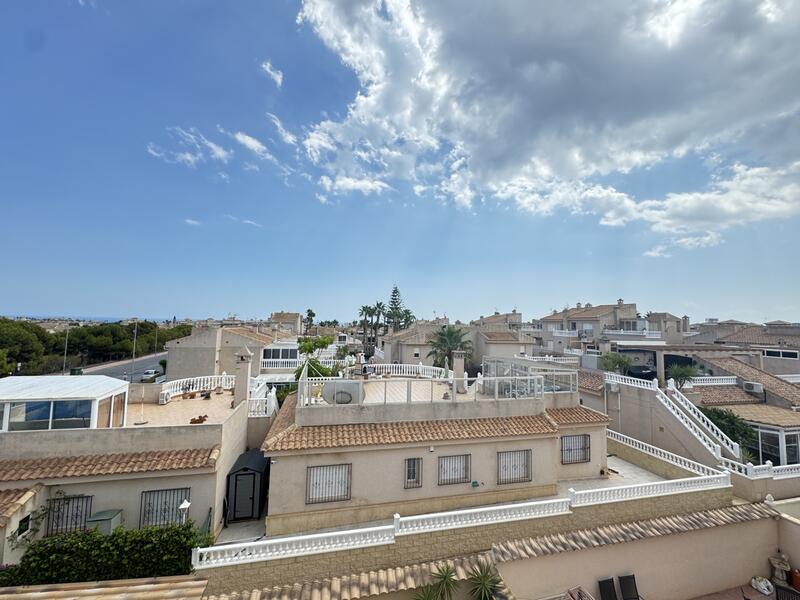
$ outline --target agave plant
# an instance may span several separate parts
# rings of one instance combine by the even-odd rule
[[[457,587],[457,581],[455,569],[451,564],[446,563],[439,566],[438,568],[432,575],[434,582],[433,586],[437,594],[437,600],[452,600]]]
[[[413,597],[414,600],[439,600],[437,587],[430,585],[428,586],[420,587],[415,593]]]
[[[493,600],[495,597],[500,587],[500,578],[492,566],[485,562],[481,562],[480,564],[472,568],[468,576],[470,596],[475,600]]]

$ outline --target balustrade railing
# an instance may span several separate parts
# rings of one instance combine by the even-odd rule
[[[404,364],[382,363],[373,364],[363,365],[367,370],[368,373],[373,373],[377,375],[384,375],[410,377],[419,377],[437,379],[444,379],[448,377],[443,368],[418,364]]]
[[[637,499],[647,497],[659,497],[664,495],[725,487],[730,486],[730,473],[726,472],[713,475],[655,482],[625,486],[576,491],[572,489],[569,490],[570,505],[575,507]]]
[[[721,445],[729,450],[736,458],[740,458],[740,449],[739,444],[735,442],[716,425],[699,409],[685,397],[681,391],[675,387],[674,382],[671,378],[668,382],[668,389],[674,401],[676,401],[682,409],[690,415],[705,428],[707,432],[714,436]]]
[[[719,475],[721,471],[712,468],[679,455],[672,453],[660,448],[611,430],[607,430],[607,437],[611,440],[624,444],[630,447],[647,454],[691,472],[701,475]]]
[[[602,333],[606,335],[631,336],[650,338],[656,338],[660,339],[662,335],[662,331],[650,330],[622,330],[604,329]]]
[[[555,330],[551,330],[553,336],[558,337],[576,338],[579,337],[579,332],[576,330],[561,330],[557,329]]]
[[[721,446],[713,440],[685,413],[674,403],[670,397],[665,394],[662,390],[655,388],[656,397],[664,407],[685,426],[688,431],[717,459],[722,459]]]
[[[173,396],[184,393],[193,393],[218,389],[232,389],[235,384],[235,376],[224,374],[223,375],[205,376],[180,379],[168,382],[162,385],[162,389],[159,395],[159,400],[162,404],[168,402]]]
[[[690,384],[693,386],[724,385],[737,385],[737,378],[734,376],[718,376],[716,377],[695,377],[690,380]]]
[[[261,369],[296,369],[307,361],[303,358],[296,359],[261,359]],[[320,358],[319,361],[322,365],[329,368],[338,365],[342,365],[346,364],[346,359],[324,358]]]
[[[654,390],[659,388],[656,380],[644,380],[628,376],[625,376],[614,373],[606,372],[604,376],[606,383],[617,383],[623,385],[645,389],[649,389]]]
[[[580,361],[577,356],[563,356],[541,355],[532,356],[530,355],[518,355],[514,358],[535,362],[562,364],[578,365]],[[569,349],[565,349],[566,353]]]

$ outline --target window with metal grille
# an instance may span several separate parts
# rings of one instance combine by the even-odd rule
[[[182,516],[179,507],[186,500],[190,500],[190,488],[174,488],[161,490],[143,491],[141,495],[141,501],[139,527],[156,526],[163,526],[182,523]]]
[[[312,467],[307,467],[306,504],[341,501],[350,499],[351,491],[351,478],[352,464],[337,464]]]
[[[461,455],[443,456],[439,457],[439,474],[438,485],[444,485],[462,483],[466,483],[470,481],[470,454]]]
[[[86,529],[87,521],[91,514],[93,496],[61,496],[48,500],[46,530],[45,535],[49,536],[73,531]]]
[[[561,464],[572,464],[589,462],[591,457],[590,446],[590,436],[587,434],[573,435],[563,436],[560,438],[561,450]]]
[[[532,482],[531,449],[526,450],[506,451],[497,453],[497,484],[504,484],[524,482]]]
[[[404,489],[417,488],[422,487],[422,458],[410,458],[405,459],[404,468],[405,473],[404,484]]]

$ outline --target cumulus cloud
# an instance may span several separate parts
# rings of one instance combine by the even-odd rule
[[[328,117],[309,128],[300,144],[307,158],[326,173],[317,182],[325,192],[384,193],[394,180],[408,182],[416,193],[445,198],[466,209],[481,201],[510,202],[523,211],[546,216],[557,211],[597,215],[600,223],[613,227],[641,221],[664,238],[648,256],[665,256],[673,249],[692,249],[719,245],[724,229],[757,221],[800,214],[797,133],[800,110],[795,84],[800,78],[800,3],[775,0],[685,0],[632,3],[622,0],[574,5],[516,0],[477,4],[465,11],[460,0],[305,0],[297,20],[309,26],[358,78],[359,88],[342,119]],[[707,189],[642,199],[601,183],[604,176],[642,170],[688,154],[708,157],[714,174]]]
[[[273,67],[270,60],[265,60],[267,61],[262,62],[261,67],[262,71],[275,83],[278,88],[282,88],[283,78],[283,73],[278,68]]]

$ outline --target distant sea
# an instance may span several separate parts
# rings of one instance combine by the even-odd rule
[[[66,315],[55,315],[30,314],[26,315],[6,315],[6,317],[11,319],[24,318],[42,320],[54,319],[61,320],[92,321],[96,322],[111,323],[134,317],[114,317],[92,316]],[[157,322],[161,322],[172,319],[172,317],[167,318],[163,317],[141,316],[137,316],[141,320],[145,320]]]

